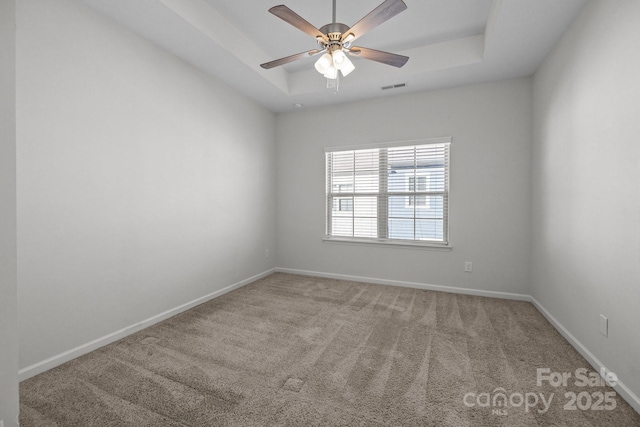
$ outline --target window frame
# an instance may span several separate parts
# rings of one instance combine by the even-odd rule
[[[451,206],[450,175],[451,163],[451,137],[440,137],[415,140],[399,141],[370,144],[325,147],[324,151],[325,171],[325,234],[322,240],[327,243],[342,243],[359,245],[363,244],[367,245],[371,244],[395,247],[406,247],[421,248],[447,251],[452,249],[451,242],[451,235],[449,231]],[[395,239],[389,238],[341,236],[331,235],[331,230],[332,206],[331,201],[334,196],[329,190],[329,176],[331,172],[327,160],[327,154],[335,152],[374,149],[385,149],[409,146],[420,146],[422,145],[446,145],[445,158],[445,185],[445,189],[442,193],[446,199],[443,215],[443,241],[430,240]],[[383,217],[388,219],[382,221],[378,220],[378,235],[387,235],[389,224],[388,205],[382,206],[379,202],[377,219]],[[387,191],[388,180],[380,179],[380,188],[378,194],[395,194]],[[388,166],[386,156],[381,156],[379,160],[379,171]],[[430,209],[432,205],[428,203],[423,208]],[[384,233],[380,233],[381,227],[386,229]],[[386,206],[387,212],[383,211]],[[417,219],[414,214],[413,220]],[[427,181],[431,180],[427,176]]]

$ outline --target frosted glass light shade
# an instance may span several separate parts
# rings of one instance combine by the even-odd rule
[[[347,56],[340,48],[330,53],[325,53],[316,61],[315,66],[316,70],[328,79],[333,80],[338,78],[338,71],[340,71],[343,76],[347,76],[356,68]]]
[[[342,75],[346,77],[349,74],[355,69],[355,67],[352,62],[347,56],[343,54],[344,58],[344,59],[338,68],[341,71]]]
[[[316,61],[315,66],[316,70],[321,74],[325,74],[330,67],[332,67],[333,60],[332,59],[331,55],[328,53],[326,53],[323,55]]]
[[[324,76],[328,79],[336,79],[338,75],[338,69],[334,66],[332,65],[328,67],[324,74]]]
[[[337,50],[332,53],[333,58],[333,62],[336,68],[341,69],[341,66],[344,62],[346,58],[347,60],[346,56],[342,50]]]

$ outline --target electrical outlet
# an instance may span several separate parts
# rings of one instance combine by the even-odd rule
[[[265,249],[265,258],[269,258],[270,254],[269,256],[269,249]]]
[[[464,271],[467,272],[472,272],[473,268],[473,263],[469,261],[466,261],[464,265]]]
[[[601,314],[600,317],[600,333],[606,337],[608,337],[608,318]]]

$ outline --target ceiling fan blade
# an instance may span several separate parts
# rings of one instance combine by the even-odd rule
[[[404,66],[409,59],[409,57],[383,51],[361,47],[352,47],[348,52],[353,55],[374,61],[400,68],[400,67]]]
[[[314,26],[283,4],[269,8],[269,12],[280,18],[290,24],[311,36],[315,38],[321,38],[327,42],[327,36]]]
[[[386,0],[359,21],[341,36],[343,42],[350,34],[354,35],[349,39],[352,41],[360,37],[375,27],[378,26],[408,8],[402,0]]]
[[[265,69],[270,69],[282,65],[298,60],[313,56],[321,52],[320,50],[316,49],[296,54],[265,63],[261,64],[260,66]]]

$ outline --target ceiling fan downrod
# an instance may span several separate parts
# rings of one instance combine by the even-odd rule
[[[332,15],[332,23],[336,23],[336,0],[333,0]]]

